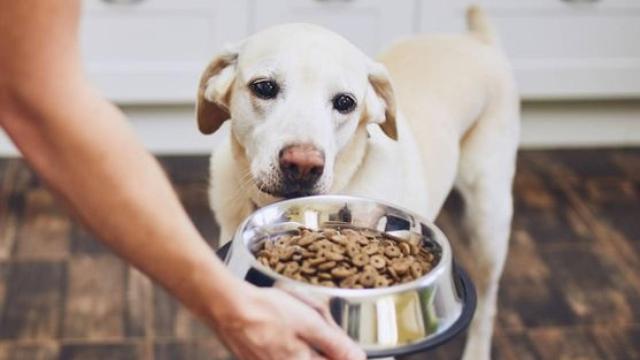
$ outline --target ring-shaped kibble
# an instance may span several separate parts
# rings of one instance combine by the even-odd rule
[[[394,280],[398,281],[400,278],[398,274],[396,272],[392,267],[389,267],[387,270],[391,276],[392,276]]]
[[[343,246],[335,244],[334,245],[331,249],[331,251],[332,251],[339,254],[343,255],[346,253],[346,249]]]
[[[412,242],[370,230],[339,229],[326,231],[326,237],[324,230],[310,230],[302,227],[298,234],[288,233],[262,241],[255,251],[257,261],[266,266],[296,280],[314,284],[330,283],[334,286],[354,288],[390,286],[402,282],[406,282],[417,278],[430,270],[436,257],[431,248],[422,248]],[[360,280],[363,274],[368,274],[364,279],[364,283],[355,282],[354,278]],[[371,281],[372,275],[376,279],[372,285]]]
[[[341,230],[341,232],[343,235],[350,236],[356,236],[360,234],[356,231],[356,230],[348,228]]]
[[[316,266],[316,267],[321,264],[327,262],[327,260],[325,257],[317,256],[319,257],[311,258],[307,259],[307,260],[311,266]]]
[[[337,234],[339,234],[339,233],[336,229],[330,228],[326,228],[322,230],[322,234],[326,237],[328,238]]]
[[[278,254],[275,253],[271,255],[269,259],[269,265],[272,267],[276,266],[280,261]]]
[[[279,273],[282,273],[286,266],[285,263],[281,262],[279,262],[275,267],[275,271]]]
[[[356,238],[357,243],[363,246],[364,246],[368,245],[370,241],[366,237],[358,235]]]
[[[284,248],[279,251],[279,259],[282,261],[288,261],[291,259],[295,252],[295,249],[292,247],[287,247],[289,248]]]
[[[282,247],[287,246],[290,240],[288,237],[282,236],[275,241],[275,245],[278,247]]]
[[[398,247],[394,245],[395,246],[389,246],[385,247],[384,254],[390,257],[398,257],[402,255],[401,251]]]
[[[337,265],[338,264],[334,261],[327,261],[317,266],[318,270],[326,271],[327,270],[331,269]]]
[[[360,284],[366,287],[372,287],[375,283],[377,277],[377,273],[367,272],[365,272],[360,276],[359,281]]]
[[[392,267],[396,272],[397,274],[401,276],[405,274],[409,271],[410,265],[411,264],[403,259],[401,260],[392,262]]]
[[[270,267],[270,266],[268,258],[264,257],[261,257],[258,259],[261,264],[266,267]]]
[[[334,252],[330,250],[328,250],[325,255],[328,260],[335,261],[342,261],[344,258],[344,256],[340,254]]]
[[[363,250],[367,255],[372,255],[378,252],[378,245],[376,244],[369,244],[365,246]]]
[[[401,249],[402,254],[406,256],[411,255],[411,247],[409,243],[405,241],[403,241],[399,243],[400,251]]]
[[[303,264],[300,269],[300,273],[301,272],[308,275],[316,274],[317,270],[316,268],[311,266],[307,263],[303,263]]]
[[[375,280],[374,287],[377,288],[385,287],[389,286],[389,280],[387,279],[384,276],[378,275]]]
[[[331,274],[326,272],[321,272],[323,273],[318,273],[318,277],[322,280],[330,280],[332,279],[332,275]]]
[[[340,287],[347,288],[353,288],[357,283],[360,275],[354,274],[343,279],[339,284]]]
[[[288,262],[286,265],[286,270],[291,271],[289,272],[294,272],[298,270],[299,270],[300,266],[297,262]]]
[[[361,267],[369,263],[370,259],[368,254],[364,253],[359,253],[352,257],[352,259],[351,259],[353,264],[359,267]]]
[[[315,240],[312,235],[304,235],[298,240],[297,244],[301,246],[306,247],[312,244]]]
[[[349,269],[341,266],[339,267],[332,268],[330,273],[335,277],[340,279],[345,278],[353,274],[351,272]]]
[[[383,269],[386,265],[386,261],[383,256],[379,255],[375,255],[371,257],[370,258],[370,265],[374,267],[376,269]]]

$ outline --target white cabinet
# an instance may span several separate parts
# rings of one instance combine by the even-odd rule
[[[420,32],[464,32],[464,11],[471,2],[478,3],[485,8],[498,28],[503,43],[512,61],[522,94],[527,99],[640,98],[640,1],[635,0],[294,0],[86,0],[81,35],[85,63],[91,76],[108,97],[120,103],[193,103],[196,82],[207,61],[225,42],[233,42],[265,27],[286,22],[310,22],[325,26],[345,36],[370,55],[374,55],[400,37]]]
[[[375,55],[394,40],[401,36],[413,33],[417,24],[414,15],[417,2],[413,0],[277,0],[262,1],[255,0],[252,4],[252,30],[258,30],[276,24],[290,22],[308,22],[324,26],[337,32],[351,41],[367,53],[371,55]]]
[[[421,10],[421,22],[420,31],[460,31],[464,29],[464,9],[472,2],[481,4],[497,27],[504,46],[514,66],[517,78],[523,97],[527,99],[590,98],[636,98],[640,96],[640,1],[632,0],[458,0],[437,3],[424,0]]]
[[[222,1],[194,0],[85,0],[81,28],[81,44],[85,64],[91,77],[109,98],[120,103],[170,103],[193,102],[199,76],[206,63],[224,42],[246,36],[248,11],[244,0]]]

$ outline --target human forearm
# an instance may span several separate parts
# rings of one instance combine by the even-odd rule
[[[64,198],[71,207],[98,236],[118,253],[161,282],[196,311],[202,312],[201,307],[217,302],[210,296],[195,296],[194,291],[220,292],[222,296],[231,296],[226,273],[187,218],[163,173],[155,161],[138,143],[118,110],[97,96],[80,78],[73,81],[69,75],[66,89],[51,89],[41,88],[27,92],[20,89],[13,92],[10,110],[5,106],[2,123],[30,163],[52,188]],[[198,279],[204,272],[210,283],[202,284]],[[207,299],[207,304],[193,303]],[[64,101],[66,106],[60,106],[59,101]],[[213,287],[226,288],[226,292]]]

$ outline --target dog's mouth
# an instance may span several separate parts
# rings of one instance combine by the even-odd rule
[[[257,182],[256,185],[259,191],[278,198],[289,199],[323,194],[322,193],[315,184],[308,184],[297,182],[281,182],[272,186],[270,186]]]

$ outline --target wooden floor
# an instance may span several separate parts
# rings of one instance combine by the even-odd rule
[[[502,283],[494,346],[495,359],[640,359],[640,150],[530,151],[521,153],[515,187],[516,209],[510,253]],[[231,357],[216,338],[163,291],[109,252],[73,221],[23,164],[15,160],[0,160],[0,359],[226,359]],[[195,223],[213,246],[217,231],[206,203],[206,157],[173,157],[161,159]],[[469,268],[470,264],[464,235],[460,230],[460,201],[452,195],[438,222],[455,246],[455,255]],[[464,339],[460,337],[435,352],[415,355],[406,359],[450,359],[459,357]]]

